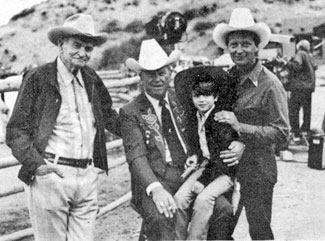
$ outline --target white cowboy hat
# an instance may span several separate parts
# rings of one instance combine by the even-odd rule
[[[235,8],[232,13],[230,19],[229,24],[221,23],[216,26],[213,32],[213,39],[217,45],[223,48],[227,48],[226,39],[227,34],[231,32],[238,31],[249,31],[254,33],[258,36],[260,40],[260,44],[258,45],[259,49],[263,49],[270,40],[271,32],[270,28],[266,24],[261,22],[255,23],[250,9],[246,8]]]
[[[147,70],[151,71],[159,69],[172,63],[176,61],[180,58],[181,52],[177,50],[172,51],[172,53],[168,56],[164,50],[162,48],[157,42],[155,39],[151,39],[147,40],[143,40],[141,44],[139,56],[139,60],[138,61],[133,58],[128,58],[125,63],[128,68],[137,72],[141,71],[142,70]]]
[[[100,45],[107,41],[108,37],[108,33],[95,34],[95,27],[93,19],[90,15],[84,14],[75,14],[66,19],[63,26],[55,27],[49,29],[48,34],[49,39],[53,44],[58,45],[58,41],[63,38],[70,37],[80,37],[90,41],[96,46]]]

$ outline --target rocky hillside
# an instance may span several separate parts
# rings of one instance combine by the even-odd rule
[[[280,1],[273,1],[251,0],[165,0],[50,0],[25,10],[13,17],[8,25],[0,27],[0,66],[3,71],[19,73],[25,69],[55,59],[57,48],[47,40],[47,31],[50,27],[61,25],[66,17],[81,12],[87,13],[93,16],[99,31],[104,31],[110,34],[108,42],[99,49],[95,50],[91,64],[98,69],[107,69],[118,68],[120,63],[123,63],[126,57],[136,55],[140,41],[145,35],[144,24],[151,20],[158,12],[178,11],[186,16],[188,20],[187,35],[187,40],[182,50],[188,55],[200,55],[215,58],[215,44],[211,40],[211,33],[216,23],[227,21],[233,8],[245,6],[251,8],[257,21],[263,21],[269,24],[272,28],[284,18],[291,16],[315,16],[323,14],[325,7],[325,0],[305,0],[295,1],[291,4]]]

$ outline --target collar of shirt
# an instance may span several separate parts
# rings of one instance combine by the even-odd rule
[[[75,77],[66,67],[60,58],[59,56],[57,59],[57,69],[59,74],[61,78],[62,83],[66,86],[70,84]],[[78,70],[78,72],[76,76],[78,79],[78,81],[77,82],[82,86],[80,87],[84,87],[84,84],[80,70]]]
[[[258,61],[252,71],[247,74],[243,76],[242,80],[240,81],[240,85],[243,85],[245,81],[249,79],[254,85],[256,88],[258,85],[258,77],[260,73],[262,70],[262,65],[260,61]]]
[[[159,109],[162,107],[159,104],[159,100],[151,96],[147,93],[145,91],[145,94],[148,99],[153,106],[155,110]],[[164,98],[165,102],[167,103],[166,107],[169,107],[169,102],[167,96],[167,92]]]
[[[197,111],[197,117],[199,121],[203,121],[205,122],[214,108],[215,108],[215,105],[213,105],[208,111],[204,113],[199,113],[201,112]]]

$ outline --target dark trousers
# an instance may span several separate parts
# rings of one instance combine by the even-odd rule
[[[215,201],[215,205],[214,212],[211,218],[210,219],[210,228],[209,228],[207,240],[233,240],[232,235],[235,228],[235,220],[233,214],[233,210],[231,202],[232,190],[225,194],[218,197]]]
[[[151,197],[147,196],[147,194],[143,192],[142,203],[143,211],[142,215],[143,219],[139,240],[143,241],[146,240],[152,241],[167,240],[175,240],[175,215],[173,219],[167,218],[163,215],[159,213]],[[215,204],[214,213],[210,220],[210,226],[207,239],[210,240],[233,240],[232,235],[236,223],[233,214],[231,200],[232,191],[230,191],[224,195],[222,195],[216,199]],[[180,180],[176,180],[173,182],[160,180],[166,190],[170,192],[173,196],[181,184]],[[168,176],[180,176],[177,171],[168,168],[166,174]]]
[[[310,130],[311,118],[311,111],[312,91],[310,90],[306,90],[300,89],[302,90],[295,90],[291,92],[291,95],[289,101],[289,113],[290,123],[292,130],[291,130],[294,134],[299,135],[301,131],[305,132],[309,132]],[[303,111],[303,123],[300,128],[299,119],[299,112],[302,107]]]
[[[272,205],[273,194],[274,184],[271,183],[265,180],[260,180],[259,182],[251,183],[241,186],[241,198],[237,212],[235,218],[237,222],[243,207],[245,207],[247,220],[249,225],[249,232],[252,240],[273,240],[274,236],[271,227]]]
[[[160,214],[156,206],[151,197],[144,192],[142,196],[142,215],[143,221],[141,233],[139,239],[140,240],[158,241],[161,240],[175,240],[175,218],[166,218],[164,214]],[[178,168],[172,167],[166,167],[166,173],[165,178],[160,178],[160,182],[169,193],[173,196],[178,189],[181,185],[183,181],[181,178],[182,170]],[[141,236],[145,235],[146,239]]]

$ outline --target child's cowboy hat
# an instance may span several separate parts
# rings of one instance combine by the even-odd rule
[[[144,40],[141,44],[139,56],[139,60],[138,61],[133,58],[128,58],[125,63],[128,68],[134,71],[138,72],[142,70],[146,70],[150,71],[157,70],[174,62],[180,59],[181,52],[177,50],[175,50],[168,56],[164,50],[162,48],[157,42],[155,39],[150,39],[148,40]]]
[[[254,33],[258,36],[260,40],[260,44],[257,46],[261,49],[264,48],[270,39],[271,33],[270,28],[266,24],[261,22],[255,23],[252,15],[250,9],[246,8],[235,8],[232,13],[230,19],[229,24],[221,23],[216,26],[213,32],[213,39],[219,47],[227,48],[226,39],[227,34],[236,31],[249,31]]]
[[[107,41],[108,37],[108,33],[95,34],[95,27],[93,19],[90,15],[84,14],[75,14],[66,19],[63,26],[55,27],[51,28],[48,32],[48,38],[53,44],[58,45],[59,39],[70,37],[79,37],[84,39],[87,41],[91,42],[96,46],[100,45]]]
[[[192,92],[191,87],[193,83],[204,79],[205,78],[212,78],[215,82],[220,91],[219,96],[220,98],[224,99],[228,98],[227,93],[224,93],[224,91],[227,91],[229,87],[227,86],[231,83],[228,74],[221,68],[216,66],[206,65],[198,66],[183,70],[181,72],[177,73],[174,79],[175,91],[178,99],[180,103],[185,109],[190,111],[196,109],[193,104],[192,99]]]

